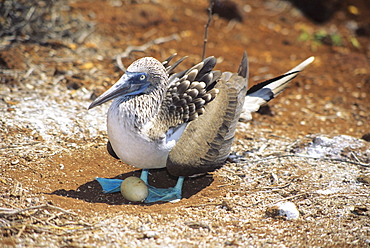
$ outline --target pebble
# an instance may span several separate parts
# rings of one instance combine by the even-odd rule
[[[266,215],[272,217],[276,217],[281,216],[286,217],[287,220],[294,220],[299,218],[299,212],[296,206],[293,202],[281,202],[269,207],[266,211]]]
[[[19,163],[19,160],[17,159],[10,162],[12,163],[10,164],[15,165]]]

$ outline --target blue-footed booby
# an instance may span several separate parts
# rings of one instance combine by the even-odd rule
[[[161,63],[156,58],[146,57],[134,61],[123,75],[113,86],[91,103],[89,110],[108,101],[113,100],[107,114],[108,152],[113,156],[130,165],[143,169],[141,177],[147,185],[148,169],[161,168],[166,167],[170,174],[180,177],[175,187],[167,189],[159,189],[149,186],[149,194],[144,202],[171,201],[181,198],[182,184],[185,177],[203,173],[213,170],[225,162],[230,152],[238,119],[251,120],[251,113],[257,111],[260,106],[272,99],[287,87],[289,81],[314,60],[312,56],[285,74],[258,84],[248,89],[248,59],[245,52],[237,73],[215,71],[216,59],[211,56],[187,70],[173,74],[174,69],[184,58],[170,66],[170,62],[174,55]],[[122,180],[97,178],[104,192],[120,192],[119,186]]]

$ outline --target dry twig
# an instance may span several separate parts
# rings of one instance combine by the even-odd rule
[[[149,47],[167,42],[174,40],[179,40],[180,38],[178,34],[172,34],[172,35],[165,37],[160,37],[156,39],[150,41],[140,46],[128,46],[124,52],[117,55],[116,58],[117,65],[121,70],[125,72],[127,70],[126,69],[122,62],[122,58],[127,58],[132,53],[130,52],[138,51],[142,52],[149,48]]]
[[[365,163],[351,161],[343,159],[335,158],[316,157],[300,154],[286,154],[284,155],[283,155],[267,157],[260,159],[252,161],[248,161],[251,163],[256,163],[261,162],[266,160],[277,159],[287,157],[298,157],[311,159],[332,161],[343,162],[358,165],[365,167],[370,167],[370,163],[365,164]]]
[[[206,51],[206,47],[208,40],[208,28],[210,23],[212,19],[212,9],[214,4],[214,0],[211,0],[209,4],[209,5],[208,9],[207,9],[209,13],[209,17],[207,22],[205,26],[204,42],[203,47],[202,60],[204,60],[205,55]]]
[[[74,215],[76,216],[77,214],[64,209],[59,207],[48,204],[43,204],[45,205],[40,205],[28,207],[29,208],[19,209],[1,208],[0,209],[0,215],[14,215],[19,214],[26,211],[38,209],[48,208],[60,211],[64,213]]]

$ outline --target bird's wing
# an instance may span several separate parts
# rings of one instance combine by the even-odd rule
[[[260,107],[262,105],[266,103],[271,100],[283,91],[288,85],[291,80],[297,76],[299,72],[303,70],[306,66],[313,62],[314,57],[310,57],[294,68],[286,73],[280,76],[265,81],[251,87],[247,92],[242,114],[241,115],[241,119],[248,121],[252,119],[251,113],[256,112]]]
[[[175,53],[173,54],[165,60],[162,63],[166,70],[168,74],[172,74],[173,70],[182,62],[188,57],[186,56],[180,59],[174,63],[170,65],[170,61],[178,54]]]
[[[188,176],[205,172],[216,168],[226,160],[229,155],[235,132],[236,127],[242,108],[247,88],[248,64],[247,56],[245,53],[238,73],[224,72],[221,76],[214,87],[219,91],[215,99],[204,107],[204,114],[200,116],[195,120],[190,122],[175,146],[171,151],[167,160],[167,168],[170,173],[176,176]]]
[[[220,77],[221,73],[217,71],[212,71],[212,70],[216,64],[216,59],[213,57],[209,57],[200,63],[185,71],[169,76],[169,81],[170,83],[158,114],[153,121],[154,124],[152,130],[153,133],[167,133],[168,136],[175,132],[176,128],[179,127],[183,124],[188,123],[198,118],[198,116],[203,114],[205,106],[214,99],[218,92],[214,87],[216,80]],[[167,67],[167,71],[174,69],[173,65],[171,68]]]

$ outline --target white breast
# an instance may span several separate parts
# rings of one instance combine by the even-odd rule
[[[176,131],[170,130],[166,136],[159,140],[155,141],[152,140],[142,132],[132,126],[131,122],[127,120],[127,116],[116,107],[111,107],[108,112],[107,122],[108,136],[114,151],[121,160],[126,163],[135,167],[148,169],[155,168],[161,168],[166,167],[166,163],[168,155],[171,150],[175,145],[179,137],[180,137],[186,126],[176,129]]]

